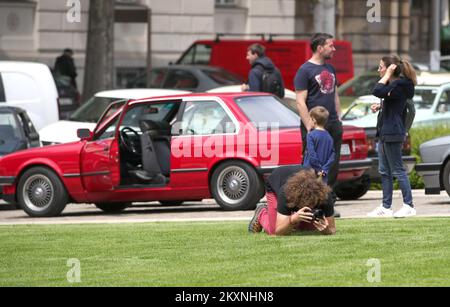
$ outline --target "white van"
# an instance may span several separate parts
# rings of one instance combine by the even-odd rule
[[[38,131],[42,128],[59,120],[58,101],[58,94],[56,86],[50,70],[46,65],[38,63],[26,62],[0,61],[0,104],[5,104],[22,108],[26,111]]]

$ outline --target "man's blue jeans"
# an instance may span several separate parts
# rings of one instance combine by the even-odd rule
[[[392,205],[393,185],[393,180],[394,176],[398,180],[403,197],[403,203],[413,207],[413,203],[411,187],[408,175],[402,161],[402,150],[403,142],[379,142],[378,146],[379,168],[379,172],[381,175],[383,194],[383,205],[385,209],[390,209]]]

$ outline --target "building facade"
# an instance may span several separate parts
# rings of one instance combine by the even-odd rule
[[[279,33],[284,38],[294,38],[305,39],[315,32],[317,27],[315,8],[318,2],[330,0],[116,0],[116,11],[127,18],[117,18],[115,26],[115,64],[117,71],[116,87],[124,86],[126,80],[139,72],[144,70],[147,62],[148,32],[149,27],[146,19],[134,21],[132,11],[151,12],[151,55],[153,65],[163,65],[176,60],[196,39],[213,39],[217,33],[227,33],[250,38],[253,33]],[[64,48],[72,48],[75,52],[75,59],[79,73],[78,84],[82,85],[87,37],[89,0],[0,0],[0,60],[25,60],[38,61],[53,67],[54,61]],[[428,38],[429,11],[426,1],[402,0],[379,1],[380,22],[368,22],[368,12],[373,8],[370,4],[378,1],[354,0],[333,0],[335,15],[335,38],[352,41],[354,51],[354,60],[356,73],[377,65],[380,56],[390,52],[425,59],[429,47]]]

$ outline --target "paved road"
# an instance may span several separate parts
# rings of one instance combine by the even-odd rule
[[[104,213],[93,205],[79,204],[68,205],[62,215],[56,218],[46,218],[38,219],[29,217],[21,210],[14,210],[9,206],[0,204],[0,225],[33,224],[73,224],[96,223],[123,223],[173,221],[196,221],[235,220],[249,220],[252,216],[253,211],[243,211],[225,212],[212,200],[205,200],[202,202],[190,202],[178,207],[165,207],[158,204],[160,203],[137,203],[122,213],[113,215]],[[425,195],[423,190],[414,190],[413,194],[417,210],[419,216],[443,216],[450,217],[450,198],[444,191],[439,195]],[[336,208],[341,214],[341,218],[354,218],[365,217],[365,214],[381,203],[381,191],[371,191],[362,198],[356,201],[338,201]],[[401,207],[402,201],[400,192],[396,191],[394,195],[394,208],[397,209]]]

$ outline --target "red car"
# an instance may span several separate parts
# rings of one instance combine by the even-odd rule
[[[264,195],[264,176],[281,165],[298,164],[301,158],[300,118],[279,100],[272,95],[256,93],[236,93],[232,94],[191,94],[130,101],[118,108],[113,103],[100,120],[94,132],[84,129],[77,131],[81,141],[19,152],[0,158],[0,183],[3,187],[3,199],[11,203],[18,203],[31,217],[58,216],[68,203],[93,203],[103,211],[121,211],[134,202],[159,201],[163,204],[174,205],[189,200],[199,200],[213,197],[221,207],[227,210],[239,210],[252,209]],[[361,128],[345,128],[340,179],[353,179],[361,176],[372,163],[367,157],[366,135]]]

